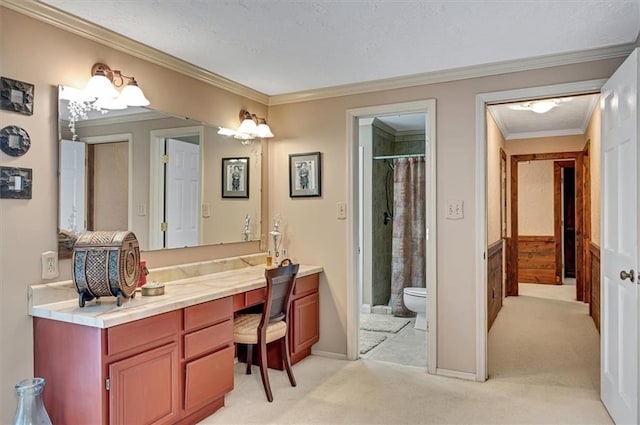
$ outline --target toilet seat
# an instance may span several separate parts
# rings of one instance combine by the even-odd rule
[[[404,293],[408,295],[419,297],[426,298],[426,288],[416,287],[405,287],[404,289]]]

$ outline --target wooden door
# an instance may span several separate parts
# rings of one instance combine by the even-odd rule
[[[562,217],[563,223],[563,250],[564,276],[576,278],[576,235],[575,212],[575,168],[563,168],[563,213]]]

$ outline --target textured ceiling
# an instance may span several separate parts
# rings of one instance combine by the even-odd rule
[[[591,0],[490,0],[410,1],[377,0],[323,1],[282,0],[134,0],[42,0],[45,3],[268,95],[274,95],[485,64],[620,45],[635,42],[640,28],[640,0],[595,1]]]

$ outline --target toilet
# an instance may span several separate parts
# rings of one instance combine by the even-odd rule
[[[414,327],[416,329],[426,331],[426,288],[416,287],[405,287],[403,290],[403,300],[406,307],[417,314]]]

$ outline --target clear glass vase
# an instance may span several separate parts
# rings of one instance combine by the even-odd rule
[[[42,395],[45,384],[45,379],[36,377],[20,381],[15,385],[15,389],[18,401],[17,407],[12,425],[53,425],[44,407]]]

